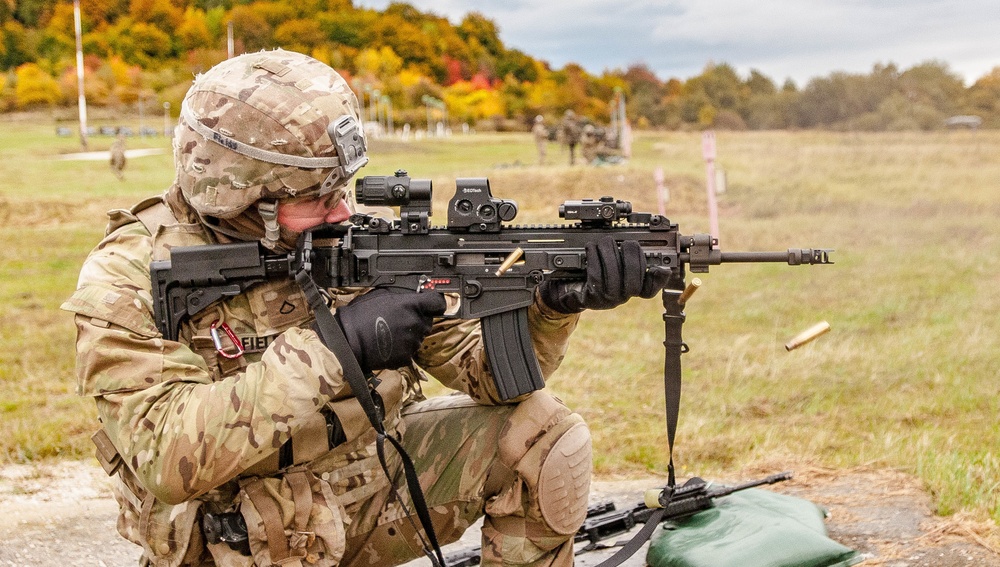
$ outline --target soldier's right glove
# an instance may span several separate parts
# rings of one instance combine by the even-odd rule
[[[380,288],[358,297],[345,306],[336,310],[335,317],[342,328],[349,344],[361,367],[366,371],[400,367],[408,364],[431,329],[433,317],[444,315],[446,304],[443,294],[437,292],[421,293]]]
[[[634,241],[623,241],[620,248],[611,236],[607,236],[595,242],[586,243],[586,281],[546,280],[539,287],[539,297],[552,309],[565,314],[578,313],[586,309],[610,309],[623,304],[632,297],[650,298],[656,295],[667,283],[670,276],[670,270],[659,268],[647,270],[645,257],[640,245]]]

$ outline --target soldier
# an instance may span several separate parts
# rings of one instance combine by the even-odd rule
[[[541,115],[537,115],[534,120],[534,124],[531,131],[536,144],[539,160],[539,165],[545,165],[546,152],[549,136],[549,132],[544,122],[544,117]]]
[[[562,141],[569,149],[569,161],[570,165],[574,165],[575,161],[575,148],[580,139],[580,127],[574,112],[571,110],[567,109],[560,124],[560,137]]]
[[[588,123],[583,128],[581,139],[581,154],[585,164],[593,164],[598,156],[599,142],[597,134],[593,125]]]
[[[110,155],[109,164],[114,174],[120,181],[124,181],[123,171],[126,165],[125,144],[125,140],[123,134],[119,134],[110,149]]]
[[[294,566],[394,565],[419,556],[421,548],[413,501],[400,489],[404,468],[399,457],[382,458],[378,436],[344,378],[343,361],[352,356],[373,379],[370,386],[381,403],[384,428],[412,457],[439,542],[451,542],[483,514],[483,564],[572,565],[574,534],[585,518],[591,470],[590,434],[582,418],[543,390],[501,403],[489,374],[478,321],[439,318],[446,305],[441,294],[328,289],[330,308],[351,352],[337,355],[322,342],[300,288],[291,280],[262,282],[183,321],[177,342],[164,339],[153,322],[149,262],[168,258],[171,247],[258,241],[273,251],[290,251],[299,233],[318,224],[344,222],[351,213],[347,184],[367,159],[357,99],[341,76],[313,58],[281,50],[243,55],[223,62],[197,78],[184,100],[174,138],[175,181],[164,194],[111,213],[106,236],[86,259],[76,292],[62,307],[76,314],[78,393],[94,398],[102,427],[94,437],[100,461],[114,478],[114,492],[120,508],[118,532],[142,547],[142,565]],[[652,296],[664,283],[645,271],[641,248],[618,249],[610,239],[588,247],[588,285],[554,282],[540,286],[529,314],[533,345],[545,376],[558,368],[581,310],[611,308],[636,295]],[[461,394],[425,399],[420,384],[431,375]]]

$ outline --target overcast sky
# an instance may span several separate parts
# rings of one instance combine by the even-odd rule
[[[933,59],[944,62],[969,85],[1000,64],[1000,0],[464,0],[407,0],[420,10],[446,16],[455,24],[469,11],[478,11],[497,23],[506,47],[519,49],[558,68],[574,61],[593,75],[643,62],[663,80],[673,77],[686,79],[699,74],[709,61],[729,63],[744,77],[755,68],[779,84],[789,77],[801,88],[812,77],[828,76],[832,72],[869,73],[874,64],[893,62],[902,70]],[[385,9],[390,0],[354,0],[354,5]]]

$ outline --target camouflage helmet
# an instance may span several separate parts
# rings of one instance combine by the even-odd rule
[[[275,50],[242,55],[221,63],[196,78],[183,101],[174,139],[176,181],[186,201],[203,217],[233,219],[256,203],[267,228],[266,245],[277,238],[276,210],[278,199],[344,193],[351,178],[368,161],[357,99],[345,80],[330,67],[310,57],[294,52]]]

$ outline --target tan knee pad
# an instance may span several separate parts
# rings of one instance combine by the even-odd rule
[[[548,452],[541,464],[537,485],[538,503],[543,520],[557,533],[564,534],[576,533],[586,516],[592,468],[592,452],[590,432],[580,416],[573,414],[565,421],[573,423],[558,439]]]
[[[529,492],[528,496],[541,520],[556,534],[568,535],[576,532],[586,515],[592,467],[592,453],[590,433],[583,419],[547,393],[539,391],[520,404],[511,415],[500,438],[500,461],[522,479]]]

